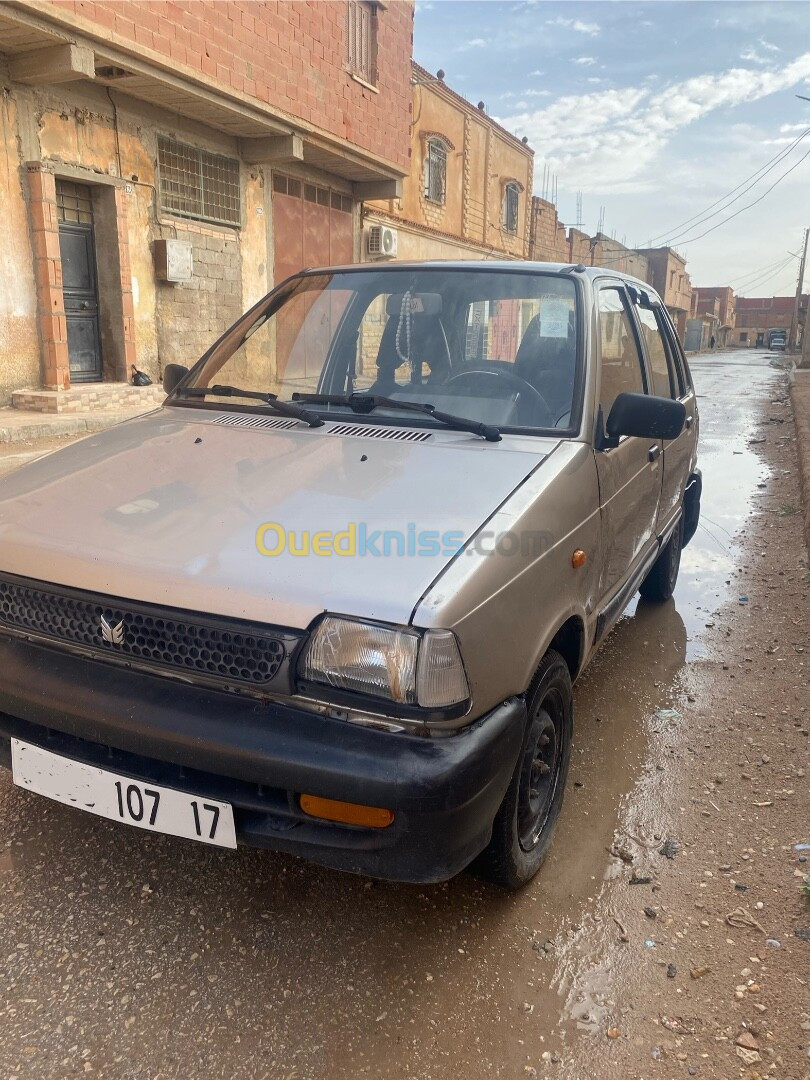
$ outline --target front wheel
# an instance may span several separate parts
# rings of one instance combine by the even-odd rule
[[[475,868],[486,878],[509,889],[516,889],[527,883],[539,870],[547,854],[561,809],[570,760],[573,730],[573,694],[569,669],[562,656],[550,650],[543,659],[527,695],[527,724],[523,743],[511,782],[494,822],[491,841],[477,861]]]

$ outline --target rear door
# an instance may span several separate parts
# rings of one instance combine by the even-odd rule
[[[605,600],[615,593],[652,547],[656,539],[655,531],[662,480],[662,461],[659,446],[654,453],[655,440],[624,436],[616,447],[595,452],[600,491],[604,546],[600,593]],[[605,423],[615,398],[622,392],[649,393],[649,381],[642,353],[638,329],[625,287],[617,282],[604,282],[597,290],[600,366],[599,408]]]
[[[664,531],[682,504],[683,493],[693,466],[697,431],[697,417],[695,393],[680,345],[665,308],[661,304],[647,305],[642,301],[635,306],[641,327],[655,394],[681,400],[686,410],[686,422],[678,439],[662,442],[663,470],[662,490],[658,514],[658,532]]]

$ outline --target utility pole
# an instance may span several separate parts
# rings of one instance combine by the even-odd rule
[[[810,236],[810,229],[805,229],[803,246],[795,298],[793,326],[793,338],[792,345],[794,349],[798,349],[799,341],[799,333],[800,327],[799,323],[800,309],[808,247],[808,239]],[[807,319],[807,312],[805,316]]]

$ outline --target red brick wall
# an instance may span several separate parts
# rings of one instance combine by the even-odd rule
[[[413,18],[413,0],[393,0],[378,10],[377,94],[352,78],[346,70],[345,4],[339,0],[164,0],[48,0],[51,13],[70,25],[76,15],[85,21],[76,28],[90,33],[87,23],[113,43],[139,46],[181,70],[185,68],[208,81],[248,99],[256,99],[404,168],[408,167],[410,86]]]

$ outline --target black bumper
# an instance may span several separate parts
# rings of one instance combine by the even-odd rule
[[[58,753],[137,778],[232,802],[238,842],[292,852],[328,866],[387,879],[422,882],[446,880],[463,869],[487,845],[494,817],[510,780],[524,734],[525,703],[515,697],[459,734],[442,738],[386,733],[288,707],[200,688],[78,657],[0,636],[0,759],[9,765],[11,737],[17,737]],[[301,792],[395,810],[395,822],[384,830],[321,822],[303,814],[298,803]]]

